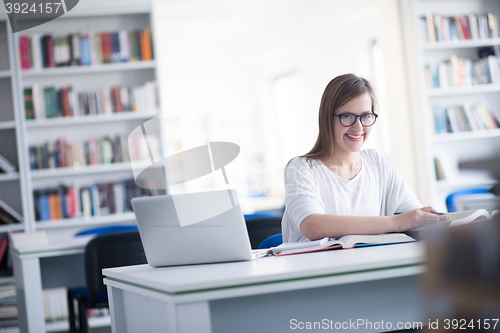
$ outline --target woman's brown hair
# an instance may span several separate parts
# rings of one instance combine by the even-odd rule
[[[376,98],[372,87],[369,81],[353,74],[345,74],[336,77],[329,82],[323,94],[319,110],[319,133],[316,142],[311,150],[300,157],[304,157],[309,161],[313,159],[319,159],[330,156],[334,141],[333,130],[334,118],[333,114],[336,109],[344,105],[355,98],[366,93],[370,95],[372,103],[371,111],[375,113]]]

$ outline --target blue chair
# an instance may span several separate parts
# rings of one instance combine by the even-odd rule
[[[281,232],[281,216],[277,216],[273,217],[265,217],[246,219],[246,225],[252,249],[257,249],[260,244],[267,238],[273,235],[277,234]]]
[[[269,237],[262,241],[258,247],[258,249],[264,249],[273,247],[278,246],[283,243],[282,233],[280,233]]]
[[[76,233],[75,235],[76,237],[80,236],[84,236],[93,235],[95,236],[121,232],[138,231],[138,229],[137,225],[133,224],[124,224],[122,225],[117,225],[103,226],[92,228],[85,229]]]
[[[457,199],[464,196],[468,196],[476,194],[483,194],[490,193],[490,189],[488,188],[475,188],[473,189],[469,189],[457,191],[452,193],[447,196],[446,200],[446,204],[448,212],[455,212],[457,211],[456,202]]]

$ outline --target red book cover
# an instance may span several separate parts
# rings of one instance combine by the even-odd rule
[[[101,51],[102,55],[103,63],[111,63],[111,52],[112,54],[111,38],[110,33],[101,33]]]
[[[471,35],[468,22],[468,17],[466,16],[460,16],[460,25],[462,29],[463,33],[464,39],[471,39]]]
[[[69,217],[75,217],[76,215],[76,200],[75,191],[74,187],[69,187],[68,190],[68,213]]]
[[[5,237],[0,241],[0,264],[3,262],[5,257],[8,243],[8,239],[9,238]]]
[[[123,106],[121,100],[121,95],[120,88],[118,87],[113,87],[112,90],[112,96],[114,109],[113,112],[122,112],[123,110]]]
[[[29,37],[27,36],[21,36],[20,39],[20,48],[21,64],[21,68],[24,69],[30,69],[31,67],[30,55],[29,46]]]
[[[69,117],[72,116],[70,101],[69,90],[71,89],[68,87],[64,87],[62,93],[63,91],[63,107],[64,115],[65,117]]]
[[[52,67],[56,67],[54,53],[54,42],[52,36],[48,36],[50,37],[46,39],[47,58],[47,67],[52,68]]]

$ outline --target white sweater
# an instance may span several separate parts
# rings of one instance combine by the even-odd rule
[[[295,157],[285,170],[285,191],[286,195],[285,206],[286,207],[282,222],[283,242],[309,241],[300,231],[300,225],[307,216],[315,213],[360,216],[389,216],[397,212],[405,212],[422,207],[422,206],[409,187],[385,157],[373,149],[360,150],[362,162],[361,171],[351,180],[347,180],[338,176],[319,160],[311,160],[309,164],[305,158]]]

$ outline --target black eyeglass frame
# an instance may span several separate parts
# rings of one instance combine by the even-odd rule
[[[332,115],[338,117],[341,125],[345,127],[349,127],[353,126],[356,122],[359,117],[362,126],[366,127],[370,127],[374,125],[379,115],[373,112],[365,113],[360,115],[356,115],[351,113],[343,113],[339,115],[334,114]],[[344,125],[341,120],[341,117],[346,115],[350,115],[354,116],[354,120],[351,125]],[[376,118],[375,119],[372,124],[368,125],[363,124],[362,117],[366,115],[372,115]]]

